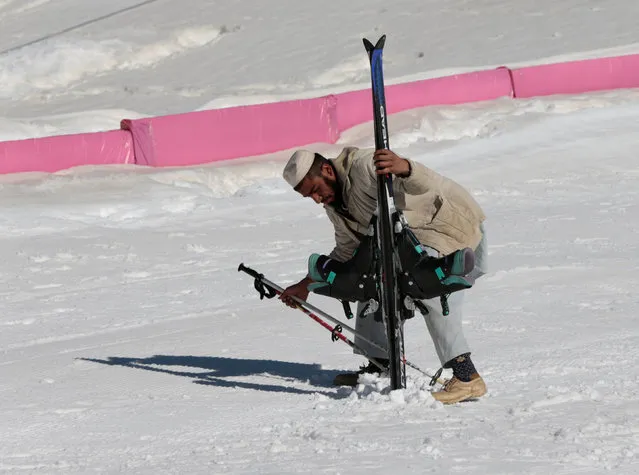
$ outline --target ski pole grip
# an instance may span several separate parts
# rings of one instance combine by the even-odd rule
[[[256,271],[246,266],[242,263],[241,263],[238,268],[238,272],[244,272],[253,277],[256,279],[261,280],[262,276]]]

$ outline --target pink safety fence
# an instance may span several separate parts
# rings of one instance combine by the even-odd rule
[[[343,131],[372,119],[370,88],[316,98],[237,107],[122,121],[120,130],[95,133],[58,136],[6,142],[0,142],[0,173],[36,171],[53,172],[75,166],[132,163],[149,166],[185,166],[269,153],[313,143],[335,143]],[[387,112],[392,113],[432,105],[457,104],[495,99],[501,97],[527,98],[555,94],[572,94],[603,90],[639,87],[639,55],[621,56],[510,69],[506,67],[386,86]]]
[[[55,136],[34,139],[0,142],[0,174],[35,171],[53,172],[81,165],[95,165],[135,163],[135,159],[132,136],[128,132],[120,130],[113,131]]]

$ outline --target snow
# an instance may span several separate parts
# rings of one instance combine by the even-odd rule
[[[335,373],[356,367],[363,361],[304,314],[258,296],[249,275],[236,272],[241,261],[283,286],[303,277],[307,255],[332,248],[331,226],[319,206],[289,190],[279,175],[288,152],[225,164],[157,170],[135,166],[83,167],[50,175],[38,173],[0,176],[0,297],[0,393],[0,473],[353,473],[453,473],[486,474],[637,473],[639,390],[637,310],[639,209],[636,128],[639,121],[639,91],[633,90],[519,101],[501,100],[464,106],[427,108],[391,116],[389,124],[393,148],[467,185],[487,211],[491,272],[467,293],[465,325],[477,366],[488,383],[489,395],[476,402],[444,407],[431,398],[427,379],[411,370],[408,389],[389,392],[388,379],[367,378],[355,390],[331,387]],[[306,3],[281,0],[270,2],[215,2],[123,1],[100,2],[0,0],[0,108],[0,138],[103,129],[126,113],[144,115],[283,98],[367,85],[361,37],[388,33],[387,81],[491,65],[542,62],[544,58],[597,56],[608,50],[636,52],[635,2],[519,2],[483,1]],[[407,322],[407,357],[432,373],[439,365],[422,320]],[[349,130],[338,145],[316,145],[329,156],[346,144],[372,146],[370,123]],[[315,295],[310,302],[341,318],[341,305]],[[123,12],[76,29],[71,27],[119,11]]]

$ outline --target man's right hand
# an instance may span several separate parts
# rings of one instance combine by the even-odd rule
[[[292,308],[297,308],[299,304],[291,297],[295,297],[301,300],[305,301],[308,297],[309,291],[307,288],[309,284],[313,282],[311,278],[304,278],[299,282],[286,288],[279,298],[283,301],[283,303]]]

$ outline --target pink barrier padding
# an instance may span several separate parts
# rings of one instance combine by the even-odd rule
[[[557,94],[575,94],[593,91],[639,87],[639,54],[631,55],[535,66],[512,70],[515,97],[524,98]]]
[[[37,171],[48,172],[55,172],[60,170],[82,165],[96,165],[134,163],[133,141],[130,133],[119,130],[115,131],[69,135],[65,135],[14,141],[0,142],[0,173],[11,173]]]
[[[123,120],[121,127],[132,132],[137,163],[152,166],[184,166],[269,153],[307,144],[321,142],[334,143],[339,135],[335,113],[335,99],[331,96],[317,98],[228,108],[134,120]]]
[[[385,86],[386,102],[389,114],[425,106],[436,105],[443,105],[490,100],[505,96],[512,97],[512,84],[509,71],[506,67],[498,69],[460,74],[446,77],[429,79],[394,85]],[[372,120],[371,95],[371,89],[362,90],[336,94],[337,102],[337,118],[339,130],[343,131],[356,125]]]
[[[371,91],[367,89],[316,98],[213,110],[135,120],[123,120],[119,131],[49,137],[0,143],[0,173],[36,171],[52,172],[80,165],[135,163],[152,166],[183,166],[269,153],[318,142],[335,143],[341,131],[372,120]],[[387,113],[394,113],[425,106],[455,104],[497,99],[504,96],[524,98],[557,94],[574,94],[592,91],[639,87],[639,55],[622,56],[513,69],[502,68],[386,86]]]

